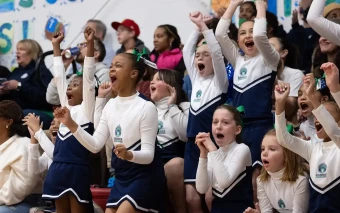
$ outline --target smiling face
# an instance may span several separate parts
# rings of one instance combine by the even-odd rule
[[[16,58],[18,65],[24,67],[28,65],[31,62],[32,58],[27,47],[22,43],[19,42],[17,45]]]
[[[261,157],[263,165],[266,171],[273,172],[271,173],[277,172],[281,170],[285,167],[285,161],[284,148],[279,144],[275,135],[265,135],[265,136],[262,142],[261,149]]]
[[[241,126],[237,125],[234,119],[234,115],[229,111],[226,109],[220,108],[215,111],[213,116],[212,129],[212,133],[215,140],[218,146],[222,147],[227,145],[235,141],[237,135],[240,134],[241,130]]]
[[[327,111],[331,114],[335,121],[339,124],[340,118],[340,113],[339,108],[336,103],[332,102],[324,102],[323,105]],[[326,142],[331,140],[323,128],[322,124],[320,123],[319,122],[315,116],[314,120],[314,124],[316,129],[316,133],[319,139],[324,139],[324,142]]]
[[[153,79],[150,84],[150,89],[151,97],[152,101],[156,102],[159,101],[164,98],[170,96],[169,89],[168,91],[167,85],[164,81],[160,80],[159,74],[158,72],[154,75]]]
[[[202,40],[198,45],[198,47],[196,51],[195,60],[195,65],[198,72],[201,77],[206,77],[213,74],[214,72],[212,62],[212,58],[210,52],[210,50],[207,44],[204,44],[204,40]]]
[[[238,43],[240,48],[247,56],[252,57],[256,56],[258,53],[258,51],[254,43],[253,38],[253,30],[254,22],[252,21],[246,21],[248,22],[244,22],[240,27],[238,34]]]
[[[49,130],[49,135],[53,144],[55,144],[57,136],[58,131],[59,129],[60,123],[55,117],[51,123]]]
[[[83,80],[81,76],[75,76],[71,81],[68,86],[66,94],[68,99],[68,104],[71,106],[75,106],[81,104],[83,100],[82,94],[83,90]]]
[[[337,45],[329,41],[325,38],[324,37],[320,37],[319,42],[321,52],[325,54],[333,53],[333,52],[337,51],[338,47]]]
[[[249,21],[249,20],[253,20],[255,17],[256,13],[255,9],[252,4],[253,3],[244,2],[246,3],[244,3],[240,6],[240,10],[239,17],[240,19],[243,18]]]

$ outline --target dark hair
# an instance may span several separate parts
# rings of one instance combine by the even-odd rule
[[[22,110],[18,104],[13,101],[9,100],[5,100],[0,102],[0,117],[12,120],[13,122],[9,127],[9,136],[11,137],[15,135],[17,135],[21,137],[23,137],[27,136],[27,132],[28,132],[26,127],[22,125],[23,114]]]
[[[256,17],[257,13],[257,11],[255,3],[251,1],[247,1],[243,3],[242,2],[241,6],[245,4],[250,4],[253,8],[254,12],[253,12],[252,16]]]
[[[181,39],[179,35],[176,27],[172,25],[167,24],[161,25],[156,28],[163,28],[165,30],[165,34],[169,37],[175,38],[174,39],[174,40],[171,45],[171,49],[180,48],[181,43]]]
[[[277,38],[281,45],[281,50],[288,50],[288,54],[286,57],[285,62],[285,66],[287,66],[291,68],[298,69],[298,64],[300,60],[300,55],[298,50],[292,43],[288,42],[286,38],[274,37]]]
[[[143,76],[142,79],[144,81],[151,81],[156,71],[155,69],[151,67],[146,65],[145,67],[145,71]],[[151,61],[150,57],[148,56],[150,55],[144,55],[143,58],[147,60]]]
[[[103,43],[100,39],[96,38],[94,39],[95,43],[94,41],[94,46],[97,51],[99,51],[98,61],[101,62],[103,61],[106,55],[106,51],[105,47]]]
[[[276,15],[268,11],[266,11],[267,28],[268,29],[272,28],[272,32],[274,36],[277,36],[278,32],[279,24],[278,19]],[[269,32],[269,30],[266,31]]]
[[[233,114],[233,120],[234,120],[236,125],[238,126],[242,126],[242,117],[241,113],[234,107],[229,105],[224,104],[226,105],[222,105],[218,107],[217,107],[214,113],[218,110],[220,109],[224,109],[228,111]],[[242,143],[242,137],[240,132],[237,136],[236,134],[236,142],[238,143]]]
[[[177,105],[181,104],[180,103],[188,101],[188,100],[187,96],[182,87],[183,83],[183,75],[179,72],[174,70],[168,69],[160,69],[158,72],[159,75],[159,79],[163,81],[170,86],[175,88],[177,96],[176,106]]]
[[[86,22],[90,23],[89,22],[95,23],[96,27],[95,31],[100,32],[102,32],[103,36],[103,40],[105,38],[107,29],[105,24],[102,21],[94,19],[91,19]]]
[[[128,58],[131,62],[130,64],[133,70],[137,70],[138,72],[137,78],[135,84],[136,86],[143,77],[146,69],[146,66],[143,59],[140,58],[137,62],[138,57],[137,56],[137,55],[130,53],[121,53],[118,55],[121,55]]]

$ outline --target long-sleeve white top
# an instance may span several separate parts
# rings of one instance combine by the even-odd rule
[[[133,157],[130,161],[139,164],[149,164],[153,161],[158,127],[157,110],[153,103],[140,97],[138,91],[135,95],[128,97],[121,97],[119,96],[109,101],[103,109],[101,118],[93,136],[92,136],[79,127],[74,135],[80,143],[92,152],[99,152],[102,148],[110,135],[112,137],[114,143],[122,143],[129,150],[133,153]],[[140,145],[140,150],[134,150]]]
[[[323,13],[326,2],[326,0],[316,0],[312,2],[312,3],[308,13],[307,20],[308,24],[321,36],[325,38],[339,46],[340,46],[340,25],[329,20],[323,17]]]
[[[308,177],[300,175],[295,182],[282,181],[282,179],[285,169],[274,173],[268,172],[270,177],[267,181],[263,182],[258,178],[257,181],[257,195],[259,202],[261,213],[272,213],[274,209],[281,213],[308,213],[309,195],[309,188]]]
[[[245,172],[246,168],[251,166],[252,164],[251,156],[249,148],[244,144],[238,144],[234,142],[224,147],[220,147],[217,151],[207,153],[209,154],[207,159],[199,158],[198,168],[196,175],[196,188],[199,193],[203,194],[207,192],[210,187],[224,194],[213,193],[217,196],[223,196],[229,192],[233,188],[232,184],[237,178],[241,179],[245,177],[245,175],[239,175],[244,172]],[[225,192],[224,191],[227,187],[231,187]]]
[[[30,143],[30,139],[25,137],[21,137],[14,135],[6,141],[0,145],[0,205],[12,205],[17,204],[24,200],[27,195],[31,194],[33,190],[37,185],[41,178],[32,174],[28,172],[28,144]]]
[[[37,175],[43,173],[45,173],[48,169],[52,162],[52,161],[45,152],[40,156],[39,145],[40,144],[31,144],[31,142],[28,146],[28,170],[29,172]]]

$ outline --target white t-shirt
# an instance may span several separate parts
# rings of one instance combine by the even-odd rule
[[[303,82],[303,79],[304,75],[302,71],[297,69],[295,69],[285,66],[278,79],[283,82],[291,84],[290,85],[290,92],[289,96],[294,97],[298,97],[298,92]]]

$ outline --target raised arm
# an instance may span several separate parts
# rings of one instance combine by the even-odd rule
[[[253,36],[254,42],[258,50],[262,56],[263,56],[265,65],[270,67],[273,71],[277,71],[278,64],[280,60],[280,56],[279,54],[275,49],[269,42],[267,35],[267,28],[266,13],[267,3],[264,1],[256,1],[255,4],[256,4],[257,12],[257,18],[256,16],[253,32]]]
[[[329,62],[328,63],[324,63],[321,67],[322,70],[324,70],[326,83],[330,91],[338,106],[340,106],[340,91],[339,74],[339,70],[337,66],[333,63]]]
[[[214,34],[212,30],[206,30],[202,32],[208,45],[210,50],[213,64],[214,72],[214,82],[217,87],[224,92],[226,92],[228,87],[228,83],[227,85],[228,80],[226,72],[226,66],[224,62],[224,58],[222,54],[221,46],[220,45],[216,39]]]
[[[316,0],[312,2],[312,3],[308,13],[307,20],[308,23],[319,35],[340,46],[340,25],[324,18],[322,13],[323,13],[326,2],[326,0]]]
[[[94,128],[96,129],[99,123],[100,119],[102,115],[102,112],[107,102],[107,97],[112,91],[112,84],[109,82],[103,82],[99,87],[98,91],[98,95],[96,99],[94,117]]]
[[[175,105],[169,109],[170,121],[172,126],[174,127],[177,134],[180,140],[184,142],[187,142],[186,131],[188,122],[190,103],[188,102],[184,102],[180,104],[181,109],[179,109],[177,105]]]
[[[82,107],[87,118],[87,119],[93,123],[94,118],[95,102],[95,79],[94,77],[96,69],[95,70],[94,49],[94,35],[95,33],[93,29],[91,29],[88,25],[84,31],[84,35],[87,42],[87,51],[86,56],[84,61],[83,80],[83,98]]]
[[[28,145],[28,172],[34,175],[38,175],[48,170],[48,163],[49,157],[48,157],[45,152],[41,157],[40,155],[39,148],[39,144],[32,144],[32,143]]]
[[[188,74],[192,82],[194,81],[197,74],[197,70],[196,70],[194,61],[195,61],[196,44],[199,37],[200,33],[198,29],[195,29],[190,35],[185,44],[183,50],[183,58],[185,65],[187,69]]]
[[[251,158],[250,151],[248,147],[244,145],[245,146],[240,146],[236,147],[236,148],[230,159],[228,166],[225,165],[225,158],[220,151],[209,152],[208,157],[208,158],[212,160],[212,165],[213,175],[215,178],[220,188],[225,189],[230,186],[241,173],[245,171],[246,167],[250,165],[247,164],[251,164]]]
[[[296,188],[295,190],[293,202],[293,212],[291,213],[303,213],[308,212],[309,202],[309,185],[308,178],[304,178],[301,182],[298,183]]]
[[[340,129],[338,124],[334,119],[333,117],[326,109],[321,103],[320,106],[317,108],[313,110],[313,113],[317,119],[320,123],[327,134],[340,150]]]
[[[311,153],[313,148],[313,144],[309,141],[306,141],[292,135],[288,132],[286,128],[285,109],[285,103],[290,91],[289,84],[285,83],[279,83],[275,88],[275,100],[276,98],[275,107],[276,113],[275,118],[275,122],[276,134],[279,144],[292,151],[299,155],[309,162],[310,161]]]
[[[54,114],[57,119],[63,124],[68,127],[78,141],[87,149],[91,152],[93,153],[97,153],[101,151],[106,142],[110,135],[109,129],[108,127],[106,115],[108,110],[107,107],[104,108],[103,113],[98,126],[92,137],[89,133],[88,133],[75,122],[71,117],[69,109],[65,107],[61,108],[59,108],[54,111]]]
[[[52,39],[53,50],[54,54],[54,65],[52,75],[53,73],[55,83],[57,87],[60,102],[61,106],[67,106],[68,108],[68,101],[66,93],[67,91],[68,84],[66,78],[65,70],[61,55],[60,44],[64,38],[64,33],[60,32],[54,35]]]
[[[129,161],[139,164],[149,164],[153,161],[155,149],[158,127],[158,117],[156,108],[151,102],[147,102],[144,107],[141,122],[140,128],[141,138],[141,150],[139,151],[131,151],[133,156],[131,160]]]
[[[259,178],[257,178],[257,196],[259,201],[259,205],[260,207],[261,213],[272,213],[273,211],[273,206],[272,206],[267,194],[266,193],[264,187],[264,183],[259,180]]]
[[[48,85],[46,95],[46,100],[49,104],[54,105],[60,105],[60,102],[57,88],[54,78],[53,78]]]
[[[222,50],[223,54],[231,65],[235,68],[236,62],[236,60],[239,55],[239,47],[229,38],[228,34],[230,33],[229,29],[230,23],[231,25],[232,18],[238,6],[244,2],[241,0],[237,0],[235,1],[230,1],[230,3],[227,9],[217,25],[216,32],[215,31],[217,41],[220,43]]]

